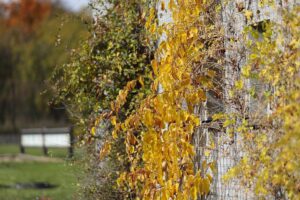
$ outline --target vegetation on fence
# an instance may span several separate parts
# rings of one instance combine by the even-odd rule
[[[88,164],[89,182],[86,186],[86,198],[135,199],[205,199],[209,193],[213,177],[209,172],[214,171],[214,164],[202,160],[201,172],[195,165],[195,147],[192,140],[196,129],[202,126],[194,108],[205,105],[208,92],[226,90],[225,86],[216,84],[217,79],[227,79],[223,76],[224,52],[222,30],[214,20],[221,14],[221,6],[214,1],[182,0],[172,1],[167,5],[162,1],[139,1],[97,0],[95,6],[99,14],[91,28],[90,38],[78,49],[74,50],[71,62],[58,69],[55,79],[59,77],[55,87],[59,97],[63,100],[75,119],[85,127],[89,133],[83,136],[81,140],[89,146]],[[254,187],[257,194],[267,198],[269,194],[278,197],[287,196],[292,199],[299,198],[299,108],[299,7],[295,7],[293,11],[285,13],[282,23],[267,22],[262,25],[263,33],[250,27],[245,28],[244,38],[248,56],[247,62],[241,69],[241,80],[236,80],[235,87],[228,93],[233,102],[224,102],[224,107],[232,106],[236,108],[214,116],[214,120],[223,120],[223,125],[227,132],[237,134],[242,138],[242,151],[244,155],[240,163],[230,171],[226,178],[237,178],[248,187]],[[158,10],[164,12],[166,8],[172,12],[172,22],[158,25],[159,17]],[[252,112],[246,102],[252,102],[260,108],[260,113]],[[245,10],[245,19],[251,20],[252,15],[251,11]],[[260,83],[261,88],[249,87],[249,82]],[[102,146],[100,151],[94,149],[95,144]],[[109,187],[109,191],[100,185]],[[270,109],[264,112],[265,107]]]
[[[134,112],[124,120],[118,116],[120,107],[112,107],[113,115],[109,118],[114,126],[113,134],[116,138],[125,134],[126,151],[131,167],[126,171],[121,173],[118,182],[120,187],[135,194],[134,198],[143,199],[195,199],[199,196],[207,196],[212,178],[209,174],[201,173],[194,168],[194,158],[195,152],[192,142],[193,134],[196,128],[200,124],[198,116],[194,112],[194,106],[199,105],[206,100],[206,91],[213,87],[212,79],[217,72],[207,69],[203,73],[194,73],[194,67],[201,64],[205,66],[209,61],[206,56],[206,52],[215,52],[219,42],[217,27],[209,23],[207,11],[210,9],[214,11],[214,3],[210,1],[203,3],[199,1],[180,1],[176,3],[171,1],[168,7],[172,14],[172,22],[159,26],[155,25],[157,21],[155,8],[151,8],[146,27],[150,34],[156,34],[156,40],[161,39],[163,33],[166,40],[161,42],[155,52],[155,56],[152,62],[152,68],[154,80],[151,86],[151,92]],[[116,104],[122,105],[126,103],[126,93],[131,90],[130,82],[119,95],[116,100]],[[164,11],[166,6],[163,2],[158,8]],[[205,170],[213,167],[212,163],[207,163]],[[214,41],[208,42],[212,37],[216,37]]]
[[[125,118],[138,106],[141,99],[144,99],[149,90],[151,80],[150,67],[150,62],[152,58],[152,46],[146,43],[147,39],[144,26],[145,22],[144,9],[148,7],[148,2],[135,0],[125,1],[107,0],[98,0],[93,4],[95,15],[94,23],[90,27],[90,36],[88,40],[83,43],[81,48],[73,49],[71,62],[58,68],[53,78],[55,82],[54,89],[57,93],[59,100],[63,102],[73,118],[78,124],[82,126],[86,134],[82,135],[81,142],[87,145],[87,158],[84,162],[88,162],[86,170],[88,179],[83,180],[84,199],[125,199],[124,194],[118,190],[116,186],[117,172],[125,170],[129,167],[125,158],[125,151],[124,136],[118,138],[114,144],[105,144],[106,147],[111,147],[112,153],[104,160],[99,160],[99,148],[94,147],[113,137],[111,136],[111,124],[105,120],[99,121],[97,115],[103,115],[110,116],[113,108],[119,108],[118,118]],[[128,82],[130,82],[131,91],[127,93],[127,101],[125,105],[119,105],[112,102],[121,92]]]
[[[236,87],[232,92],[234,97],[241,97],[236,102],[245,102],[245,94],[247,94],[258,110],[240,109],[230,115],[232,120],[229,126],[234,126],[243,139],[242,148],[245,154],[239,165],[231,169],[227,177],[240,177],[246,186],[254,185],[256,193],[264,197],[272,195],[278,198],[300,199],[300,180],[299,171],[300,167],[299,152],[300,137],[299,126],[300,117],[299,104],[300,96],[299,74],[300,64],[299,60],[300,52],[300,31],[299,27],[300,23],[300,7],[296,6],[291,10],[283,10],[283,20],[275,22],[266,22],[263,26],[263,33],[250,27],[246,28],[245,32],[246,42],[248,46],[249,54],[249,58],[246,64],[242,69],[242,74],[241,79],[237,81]],[[254,84],[250,88],[247,84],[248,81],[261,85],[256,88]]]

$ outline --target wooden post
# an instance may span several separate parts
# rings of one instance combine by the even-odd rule
[[[20,149],[20,153],[25,154],[25,148],[22,144],[22,129],[19,133],[19,139]]]
[[[45,156],[48,156],[48,150],[45,143],[45,133],[44,129],[42,129],[42,133],[43,147],[43,152]]]
[[[20,145],[20,152],[23,154],[25,154],[25,150],[24,145],[23,147],[21,143]]]
[[[70,141],[69,154],[69,158],[72,158],[74,155],[74,141],[73,128],[71,127],[69,132],[70,136]]]

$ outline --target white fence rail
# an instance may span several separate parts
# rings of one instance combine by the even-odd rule
[[[69,150],[69,155],[72,156],[73,154],[73,140],[72,129],[68,127],[64,128],[41,128],[25,129],[21,129],[21,139],[20,144],[22,153],[25,153],[25,147],[39,147],[43,148],[45,156],[48,152],[47,148],[68,148]]]

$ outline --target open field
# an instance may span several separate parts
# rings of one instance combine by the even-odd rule
[[[42,157],[43,153],[41,148],[30,148],[26,149],[27,155],[19,155],[19,147],[16,145],[0,145],[0,200],[35,200],[41,197],[53,200],[70,200],[76,199],[77,175],[80,170],[65,159],[68,153],[67,149],[49,149],[49,157]],[[6,188],[4,187],[14,186],[19,183],[47,183],[56,187],[49,189],[26,189]],[[5,157],[13,157],[14,161],[3,162]]]
[[[76,189],[76,168],[67,164],[63,162],[59,163],[46,163],[28,162],[23,163],[0,163],[0,185],[13,185],[17,183],[24,183],[43,182],[51,184],[57,186],[57,187],[50,189],[10,189],[4,188],[0,189],[0,200],[34,200],[40,197],[46,197],[52,200],[68,200],[75,199],[74,197]]]

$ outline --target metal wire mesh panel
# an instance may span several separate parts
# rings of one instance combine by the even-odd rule
[[[211,159],[216,161],[216,170],[213,179],[213,183],[211,187],[212,191],[208,199],[213,200],[249,200],[255,199],[255,196],[251,189],[252,188],[247,188],[240,183],[238,179],[234,179],[227,181],[222,180],[224,176],[228,171],[228,170],[235,166],[241,158],[243,153],[240,147],[238,137],[231,137],[223,132],[218,132],[213,135],[214,139],[216,143],[216,147],[211,155]]]

